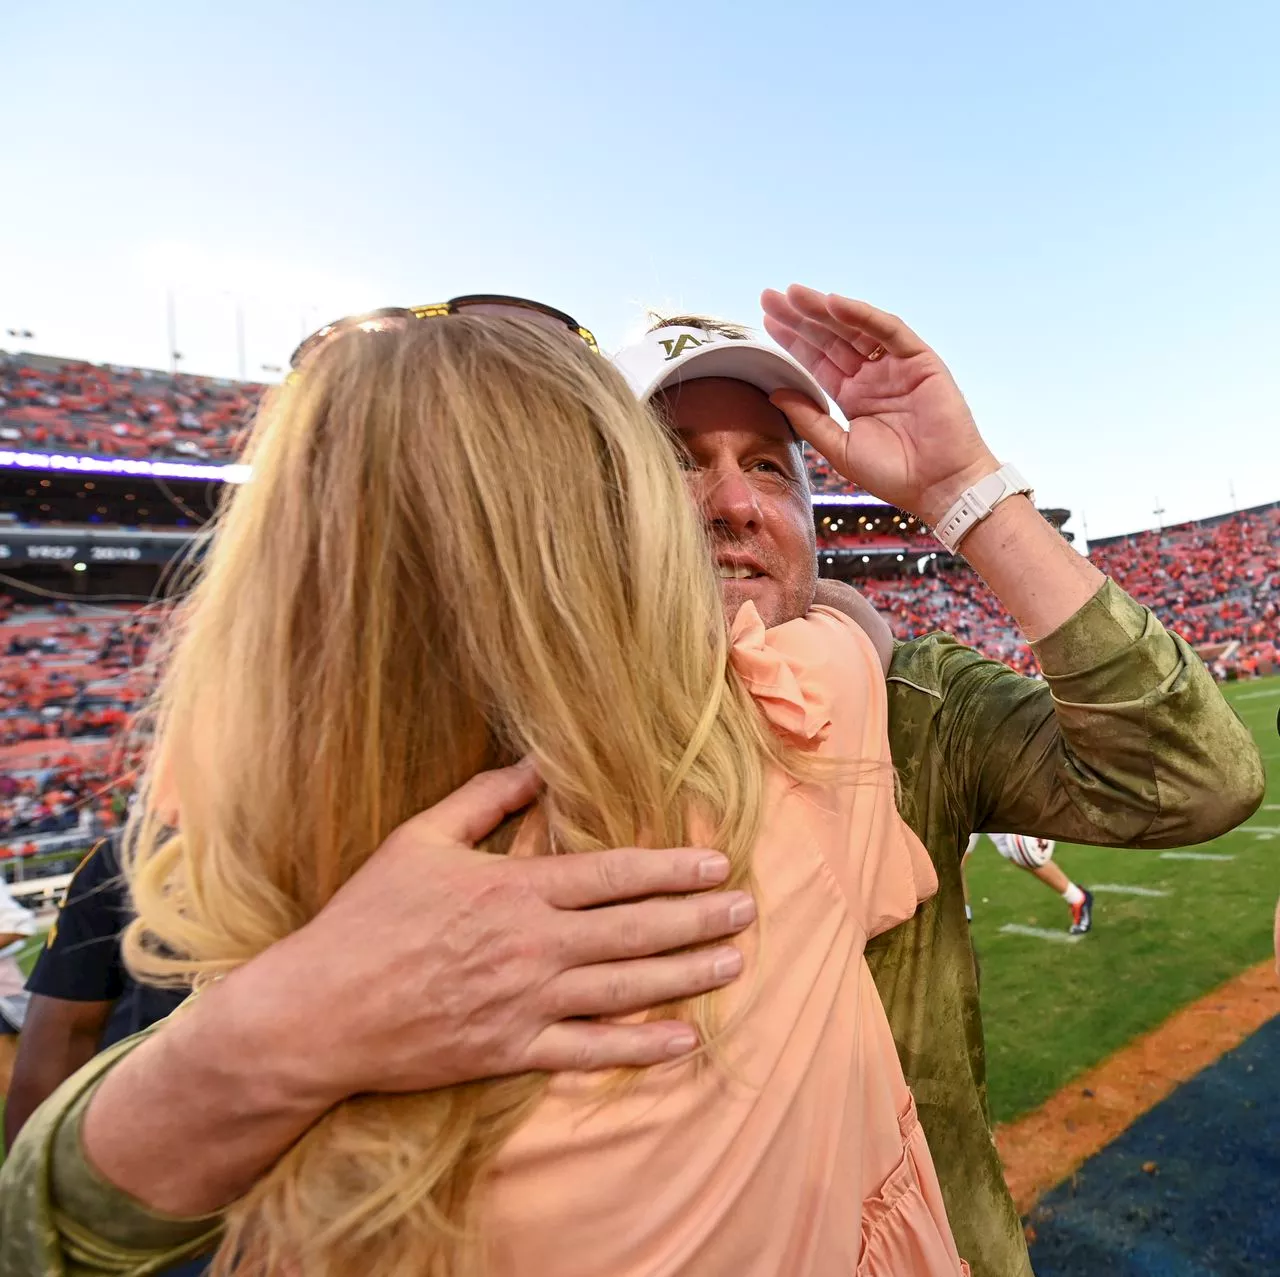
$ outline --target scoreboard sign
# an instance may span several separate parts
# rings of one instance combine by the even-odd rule
[[[198,538],[192,537],[92,537],[64,537],[27,530],[0,530],[0,564],[11,569],[24,565],[73,565],[167,564],[176,556],[187,551]]]

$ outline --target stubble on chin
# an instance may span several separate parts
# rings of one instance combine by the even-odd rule
[[[784,619],[780,614],[782,610],[779,586],[771,578],[767,578],[753,588],[747,588],[745,583],[729,580],[720,582],[726,625],[732,625],[743,603],[750,601],[754,603],[766,628],[774,627]]]

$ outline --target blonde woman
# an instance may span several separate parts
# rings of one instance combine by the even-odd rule
[[[729,887],[755,891],[762,925],[746,935],[747,974],[733,989],[675,1006],[705,1041],[704,1053],[636,1075],[530,1074],[409,1094],[354,1095],[335,1105],[225,1215],[217,1274],[535,1275],[960,1274],[927,1148],[862,951],[867,937],[909,916],[936,885],[928,856],[895,812],[882,667],[871,643],[854,623],[827,607],[768,632],[748,603],[727,634],[709,551],[664,427],[635,402],[621,378],[584,345],[523,321],[461,314],[373,334],[352,330],[320,343],[260,414],[249,449],[254,475],[227,508],[170,655],[158,699],[155,753],[182,821],[176,837],[145,796],[134,822],[132,963],[145,975],[203,984],[242,965],[314,919],[392,831],[481,770],[531,756],[546,787],[534,808],[503,825],[486,847],[522,856],[565,855],[627,845],[714,845],[730,858]]]

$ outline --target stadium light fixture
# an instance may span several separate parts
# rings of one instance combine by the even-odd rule
[[[83,572],[87,570],[87,565],[83,562],[78,562],[73,565],[74,572]]]
[[[205,464],[95,457],[91,456],[54,454],[0,450],[0,469],[11,469],[45,471],[63,471],[72,473],[176,479],[219,480],[231,483],[243,483],[249,479],[250,467],[238,464]],[[48,486],[48,480],[41,480],[41,486]]]

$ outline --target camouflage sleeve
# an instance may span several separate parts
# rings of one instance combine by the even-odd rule
[[[110,1068],[149,1035],[144,1032],[102,1053],[64,1083],[28,1120],[0,1172],[0,1277],[145,1277],[210,1249],[217,1243],[218,1216],[184,1220],[152,1211],[101,1178],[88,1161],[79,1138],[83,1116],[94,1092]]]
[[[1154,848],[1194,844],[1217,837],[1246,819],[1261,803],[1265,781],[1257,746],[1192,649],[1110,580],[1073,618],[1034,646],[1045,680],[1026,679],[956,643],[942,657],[943,692],[939,729],[943,761],[958,806],[971,817],[973,829],[1018,832],[1083,843]]]

